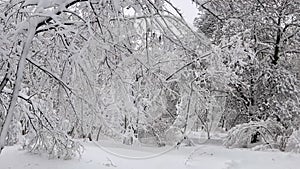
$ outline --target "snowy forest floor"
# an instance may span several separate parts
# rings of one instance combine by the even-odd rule
[[[104,151],[92,142],[83,142],[85,151],[82,155],[81,159],[64,160],[50,159],[47,157],[29,153],[23,150],[19,150],[19,146],[6,147],[0,157],[0,168],[3,169],[109,169],[107,168],[116,169],[298,169],[300,165],[300,154],[288,153],[275,151],[271,152],[254,151],[247,149],[228,149],[220,145],[203,144],[190,147],[181,146],[155,158],[143,159],[137,160],[121,158],[113,155]],[[110,151],[123,156],[140,157],[152,156],[153,154],[160,153],[173,147],[168,146],[159,148],[140,146],[130,146],[108,142],[103,140],[100,144]]]

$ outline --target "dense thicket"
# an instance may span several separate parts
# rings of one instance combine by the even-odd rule
[[[198,2],[200,14],[195,23],[196,27],[203,32],[217,45],[227,43],[237,38],[241,39],[241,43],[250,54],[248,60],[244,63],[234,65],[239,80],[229,84],[232,90],[228,95],[224,117],[226,124],[226,128],[230,129],[238,124],[244,124],[240,127],[236,127],[235,130],[245,130],[237,132],[232,135],[241,135],[240,138],[248,138],[243,135],[249,135],[248,141],[259,135],[271,135],[272,140],[263,140],[268,143],[280,144],[280,147],[283,151],[286,143],[293,130],[299,129],[299,112],[300,108],[299,97],[299,72],[300,20],[299,10],[300,6],[300,2],[296,0],[289,1],[285,0],[279,0],[269,1],[265,0],[235,1],[220,1],[211,0],[203,2]],[[261,130],[269,130],[268,134]],[[249,123],[248,127],[245,127],[245,123]],[[275,132],[272,128],[278,128]],[[253,126],[252,123],[258,123]]]

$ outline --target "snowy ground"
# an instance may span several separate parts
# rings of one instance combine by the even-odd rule
[[[253,151],[245,149],[227,149],[222,146],[205,144],[192,147],[180,147],[154,158],[144,159],[139,159],[147,156],[152,157],[156,155],[155,154],[163,152],[172,147],[165,146],[161,148],[133,146],[129,146],[111,143],[106,142],[100,144],[109,150],[122,156],[128,156],[128,159],[115,156],[102,150],[92,142],[87,143],[83,143],[85,147],[85,151],[81,159],[65,160],[56,160],[31,154],[27,152],[18,150],[19,146],[6,147],[0,157],[0,169],[109,169],[107,168],[116,169],[300,169],[300,154],[277,152],[265,152]],[[132,157],[138,157],[138,159],[130,159]]]

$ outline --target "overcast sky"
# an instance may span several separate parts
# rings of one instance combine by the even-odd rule
[[[186,20],[189,24],[193,24],[193,21],[194,19],[197,15],[198,11],[195,5],[195,4],[192,3],[192,0],[170,0],[173,4],[175,6],[180,9],[181,9],[181,11]]]

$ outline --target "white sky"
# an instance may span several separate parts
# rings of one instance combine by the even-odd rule
[[[175,6],[180,9],[181,9],[181,11],[187,22],[192,25],[195,17],[197,16],[198,10],[196,7],[196,5],[192,3],[192,0],[170,0],[173,4]]]

